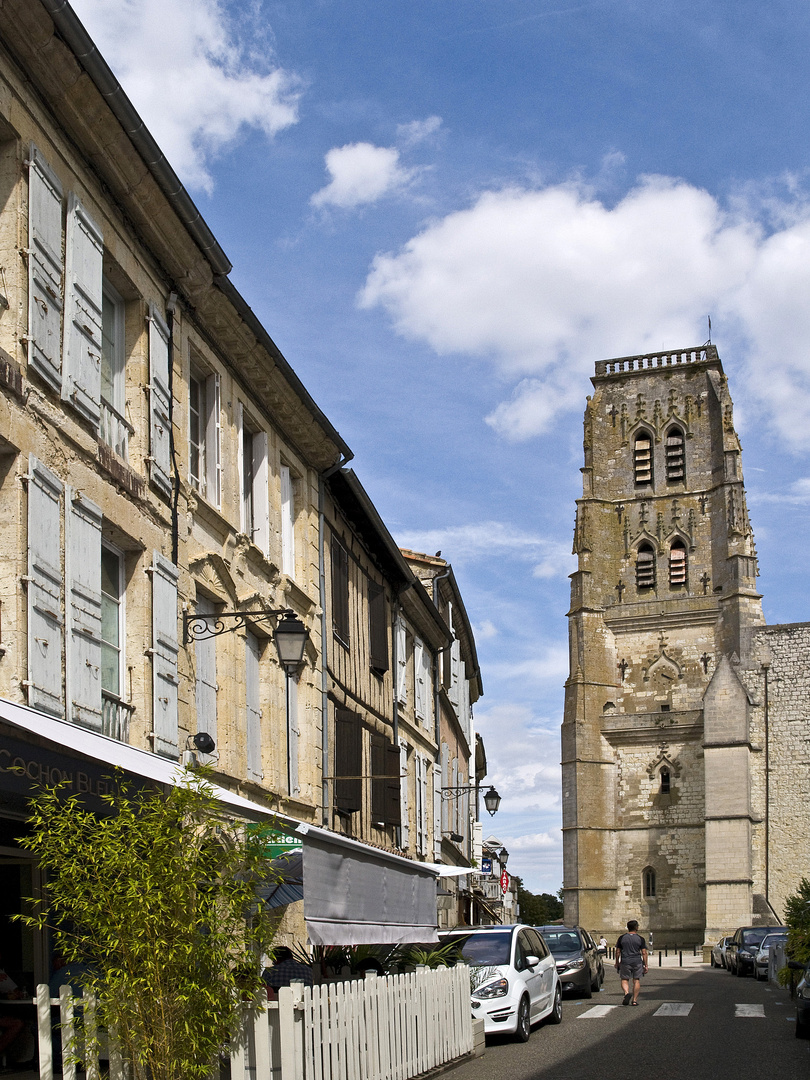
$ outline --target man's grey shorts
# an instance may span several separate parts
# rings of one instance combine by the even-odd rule
[[[640,959],[636,961],[625,963],[623,960],[620,965],[620,978],[626,978],[641,979],[643,976],[643,961]]]

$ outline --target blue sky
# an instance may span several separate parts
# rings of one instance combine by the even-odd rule
[[[708,313],[734,396],[768,622],[810,619],[802,573],[810,496],[810,138],[810,8],[794,0],[689,2],[504,0],[75,0],[73,5],[193,196],[233,264],[232,278],[356,455],[354,467],[401,544],[442,554],[453,563],[476,632],[486,694],[475,711],[503,808],[488,825],[511,851],[510,869],[538,892],[561,887],[559,727],[567,665],[566,628],[574,503],[580,488],[582,413],[595,360],[653,349],[687,347],[706,340]]]

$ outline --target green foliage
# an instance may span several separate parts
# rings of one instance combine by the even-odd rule
[[[259,842],[253,841],[242,825],[228,820],[205,778],[188,771],[182,784],[165,794],[152,790],[134,790],[119,779],[118,790],[106,797],[111,812],[102,818],[86,810],[76,796],[66,798],[59,787],[43,789],[31,802],[31,833],[19,841],[36,855],[47,876],[45,900],[35,915],[21,917],[30,925],[51,927],[55,949],[67,962],[87,965],[86,985],[97,997],[98,1023],[116,1033],[137,1080],[207,1080],[227,1043],[244,1001],[257,1001],[261,986],[260,958],[272,941],[272,920],[263,905],[255,903],[255,883],[267,877],[267,862]]]
[[[398,954],[398,960],[401,965],[408,967],[426,966],[432,969],[442,967],[450,967],[458,963],[461,957],[461,944],[455,941],[451,941],[442,945],[430,946],[409,945],[401,947]]]
[[[785,924],[789,929],[787,947],[787,952],[792,959],[805,964],[810,963],[810,881],[806,878],[802,878],[796,892],[785,900]]]
[[[519,877],[515,877],[518,887],[518,901],[520,908],[520,922],[535,926],[548,924],[564,917],[564,906],[559,897],[549,893],[535,894],[523,888],[522,881]]]

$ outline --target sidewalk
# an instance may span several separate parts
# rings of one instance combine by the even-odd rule
[[[668,950],[668,955],[665,955],[664,950],[660,950],[660,964],[659,960],[659,952],[655,950],[649,953],[649,968],[666,967],[682,967],[709,966],[709,964],[704,964],[702,951],[699,947],[696,957],[691,947],[684,949],[680,955],[678,951]],[[604,960],[606,970],[614,966],[614,959],[610,958]]]

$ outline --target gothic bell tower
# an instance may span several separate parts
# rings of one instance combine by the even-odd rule
[[[751,746],[746,719],[745,692],[733,669],[748,648],[751,629],[764,623],[756,582],[757,560],[743,486],[741,455],[726,378],[714,345],[597,362],[584,422],[583,496],[577,502],[574,547],[579,569],[571,576],[570,662],[562,734],[565,919],[601,931],[621,930],[628,918],[638,918],[657,942],[702,940],[706,928],[751,912]]]

